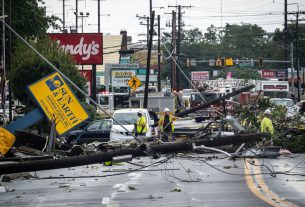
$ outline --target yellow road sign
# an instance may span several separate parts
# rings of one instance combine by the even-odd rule
[[[142,85],[141,81],[134,75],[128,82],[127,84],[134,90],[135,90]]]
[[[48,118],[56,123],[56,132],[60,135],[68,131],[85,120],[89,117],[87,113],[69,87],[59,73],[56,72],[48,76],[43,78],[37,82],[29,86],[28,87],[30,91]]]

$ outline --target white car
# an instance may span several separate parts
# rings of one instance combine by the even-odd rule
[[[295,105],[293,100],[288,98],[274,98],[270,99],[270,102],[275,105],[279,105],[286,106],[287,110],[287,112],[286,117],[289,118],[294,116],[298,114],[300,109],[301,108],[297,105]]]
[[[154,120],[151,120],[149,113],[147,109],[121,109],[119,110],[115,110],[113,114],[114,119],[110,135],[110,141],[117,141],[124,142],[135,139],[132,135],[132,132],[134,128],[134,124],[137,122],[138,118],[137,112],[142,111],[144,114],[145,119],[146,117],[146,123],[148,123],[148,129],[145,137],[151,137],[152,135],[152,125],[154,125]],[[122,126],[119,125],[121,124]],[[128,131],[125,130],[127,129]]]

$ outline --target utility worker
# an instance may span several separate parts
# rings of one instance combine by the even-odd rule
[[[274,133],[274,129],[271,119],[270,120],[271,115],[271,111],[270,109],[266,109],[264,113],[264,117],[262,121],[261,122],[261,132],[264,133],[269,132],[271,135],[271,137]],[[270,144],[272,145],[273,143],[272,144],[272,140],[271,138]]]
[[[169,108],[165,108],[164,111],[164,116],[162,116],[159,120],[159,127],[161,131],[165,135],[167,136],[167,140],[170,141],[172,138],[172,133],[174,130],[174,126],[173,121],[174,121],[178,118],[169,114],[170,111]]]
[[[138,115],[138,119],[136,124],[135,125],[135,131],[136,131],[135,135],[138,136],[138,135],[145,136],[148,129],[147,125],[146,118],[143,113],[144,112],[140,111],[136,114]]]

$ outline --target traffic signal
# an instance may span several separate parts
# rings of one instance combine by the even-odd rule
[[[225,62],[225,58],[221,58],[221,66],[224,67],[226,66]]]
[[[186,62],[187,67],[190,67],[190,59],[188,58],[187,57]]]
[[[225,61],[225,65],[228,66],[233,66],[234,64],[233,63],[233,59],[231,58],[227,58]]]
[[[264,58],[260,57],[258,63],[259,67],[263,67],[263,59]]]
[[[221,67],[222,66],[221,63],[221,59],[219,58],[217,58],[215,62],[215,66],[217,66]]]

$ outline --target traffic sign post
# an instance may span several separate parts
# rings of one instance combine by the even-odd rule
[[[135,75],[133,76],[132,77],[128,82],[127,84],[135,91],[136,89],[142,85],[142,83]]]

